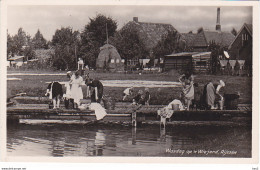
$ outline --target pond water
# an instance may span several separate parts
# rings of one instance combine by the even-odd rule
[[[26,124],[19,124],[15,125],[9,125],[7,129],[7,156],[47,156],[56,157],[77,156],[81,157],[90,156],[156,156],[179,157],[251,157],[251,127],[245,126],[238,126],[232,127],[224,126],[167,126],[165,130],[158,125],[145,125],[134,128],[130,126],[93,124],[88,126],[84,125],[54,124],[38,124],[34,125]]]

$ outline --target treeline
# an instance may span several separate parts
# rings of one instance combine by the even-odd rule
[[[125,59],[143,58],[150,56],[149,51],[145,46],[143,42],[138,35],[138,31],[134,28],[127,28],[117,31],[117,24],[116,20],[98,13],[94,18],[90,18],[90,22],[85,26],[82,32],[77,31],[70,27],[63,27],[55,31],[51,41],[46,40],[41,33],[39,29],[33,38],[25,32],[21,27],[16,35],[12,36],[8,33],[7,36],[7,58],[16,55],[24,55],[27,60],[34,58],[36,49],[54,49],[54,54],[52,57],[52,65],[59,69],[75,69],[77,65],[77,59],[82,58],[86,64],[95,69],[96,61],[101,48],[107,41],[107,35],[109,35],[109,43],[116,47],[121,57]],[[152,51],[154,52],[153,57],[157,58],[162,55],[170,53],[175,50],[179,51],[178,38],[177,32],[169,32],[167,36],[164,37]]]

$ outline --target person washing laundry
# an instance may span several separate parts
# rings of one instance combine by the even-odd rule
[[[47,90],[45,96],[49,96],[49,99],[51,99],[53,103],[53,109],[59,108],[60,106],[60,102],[62,95],[63,97],[62,85],[58,82],[52,82],[48,84]]]
[[[90,87],[94,88],[94,89],[91,95],[91,102],[95,102],[100,103],[102,99],[103,95],[103,85],[99,80],[95,79],[96,80],[91,79],[87,79],[85,82],[86,85]]]
[[[126,88],[123,92],[123,101],[125,101],[127,97],[133,94],[133,86],[129,88]]]
[[[216,85],[214,86],[212,81],[209,82],[206,87],[206,101],[208,105],[210,108],[211,109],[216,109],[215,105],[216,95],[220,97],[221,100],[223,100],[223,96],[220,93],[220,89],[225,86],[225,84],[223,80],[220,80],[217,85],[217,88]]]
[[[179,80],[182,85],[183,88],[182,89],[181,97],[187,107],[187,109],[188,111],[190,107],[193,99],[194,99],[194,78],[192,74],[191,75],[190,71],[186,71],[186,73],[180,76]]]
[[[145,105],[148,105],[149,107],[151,96],[149,90],[149,88],[145,88],[145,94],[143,95],[145,95],[144,99],[145,103]]]

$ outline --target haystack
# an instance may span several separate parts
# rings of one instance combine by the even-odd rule
[[[119,71],[123,71],[124,69],[124,63],[122,61],[120,56],[115,47],[109,44],[106,44],[100,48],[100,52],[98,57],[96,61],[96,65],[97,69],[102,70],[107,70],[112,72]]]

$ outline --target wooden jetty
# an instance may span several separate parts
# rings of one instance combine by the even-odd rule
[[[49,104],[19,104],[19,103],[13,106],[7,107],[7,120],[10,122],[18,122],[21,120],[54,120],[58,121],[62,120],[66,121],[70,120],[87,121],[95,121],[96,117],[94,111],[90,110],[79,110],[65,109],[63,105],[60,109],[49,109]],[[167,123],[174,122],[184,122],[184,124],[188,122],[202,122],[210,124],[212,122],[216,122],[220,121],[225,122],[235,122],[240,123],[251,124],[252,120],[252,109],[251,105],[240,104],[237,110],[201,110],[179,111],[174,111],[174,112],[171,118],[167,119]],[[115,109],[106,110],[108,114],[100,122],[114,122],[129,123],[136,127],[138,123],[143,123],[160,122],[161,117],[157,113],[158,109],[165,107],[161,105],[139,106],[132,105],[129,103],[119,103],[121,102],[115,104]]]

